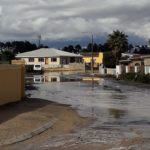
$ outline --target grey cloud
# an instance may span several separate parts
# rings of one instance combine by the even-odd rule
[[[0,40],[13,39],[34,39],[37,35],[41,34],[43,38],[48,39],[55,40],[63,38],[64,39],[68,39],[79,38],[85,36],[82,32],[88,32],[97,35],[111,32],[116,29],[120,29],[129,34],[136,35],[143,38],[148,39],[150,34],[150,20],[149,16],[150,12],[149,8],[150,4],[150,0],[138,0],[140,1],[132,0],[124,0],[126,1],[118,0],[83,0],[22,0],[0,0]]]

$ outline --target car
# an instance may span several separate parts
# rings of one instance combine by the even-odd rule
[[[34,83],[40,83],[44,82],[44,77],[40,75],[34,75],[33,78]]]
[[[42,65],[38,64],[39,65],[34,65],[33,68],[34,71],[42,71]]]

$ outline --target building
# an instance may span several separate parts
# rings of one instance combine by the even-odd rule
[[[99,66],[99,65],[103,64],[103,53],[101,52],[93,52],[93,54],[91,53],[82,53],[83,57],[83,60],[86,65],[90,67],[91,66],[92,58],[92,54],[93,56],[93,66],[94,68],[98,68]]]
[[[125,60],[121,60],[119,61],[120,65],[120,71],[121,69],[120,73],[121,71],[120,75],[122,73],[127,73],[131,72],[134,73],[138,73],[138,72],[146,74],[150,73],[150,55],[138,55],[140,54],[136,55],[138,54],[134,55],[131,57]]]
[[[143,58],[144,68],[144,73],[147,74],[149,73],[150,75],[150,55],[145,56],[141,57]]]
[[[22,53],[16,55],[16,59],[20,59],[25,61],[25,65],[43,65],[41,66],[45,69],[58,68],[72,68],[77,69],[81,67],[81,66],[83,67],[82,59],[82,55],[71,53],[59,50],[52,48],[42,48],[33,51]]]

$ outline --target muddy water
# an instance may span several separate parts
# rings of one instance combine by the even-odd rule
[[[112,149],[127,149],[127,145],[129,150],[129,148],[136,149],[150,149],[150,142],[137,143],[135,142],[126,145],[122,142],[126,139],[131,140],[135,138],[150,139],[150,88],[143,85],[138,84],[134,85],[122,83],[114,80],[101,78],[97,79],[93,79],[86,81],[82,81],[83,77],[79,75],[58,75],[57,78],[58,83],[54,78],[51,80],[52,75],[47,75],[50,79],[46,82],[44,78],[41,82],[35,82],[34,85],[36,88],[32,90],[27,90],[27,94],[31,94],[31,97],[44,99],[56,102],[63,104],[69,104],[79,112],[81,116],[86,117],[90,117],[94,119],[93,123],[88,127],[81,131],[77,131],[68,135],[57,137],[56,139],[50,140],[44,143],[42,147],[55,147],[67,144],[80,143],[92,143],[108,144],[113,145]],[[69,82],[63,82],[67,80]],[[78,80],[76,81],[72,79]]]

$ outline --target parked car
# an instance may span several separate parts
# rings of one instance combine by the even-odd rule
[[[33,72],[42,73],[43,73],[43,69],[42,65],[38,64],[39,65],[34,65],[33,68]]]
[[[34,65],[33,68],[34,71],[42,71],[42,65]]]

